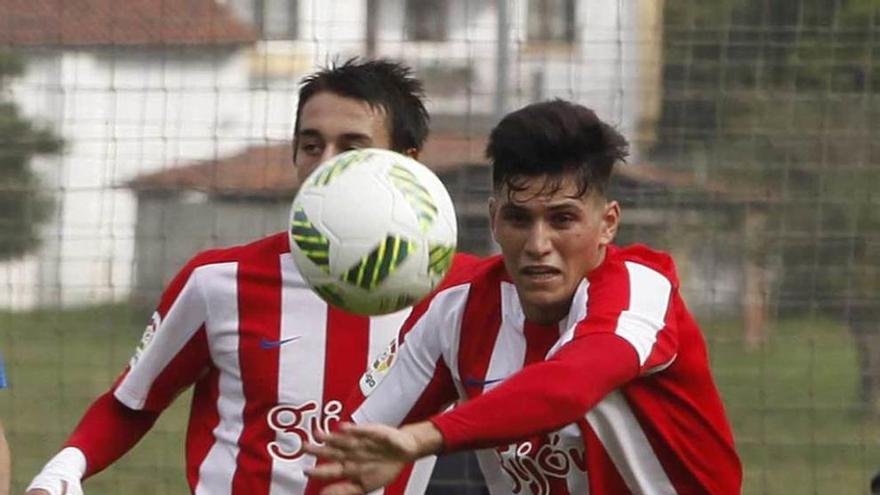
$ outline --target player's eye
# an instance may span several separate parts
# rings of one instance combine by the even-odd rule
[[[515,209],[505,209],[502,213],[501,218],[505,221],[514,225],[515,226],[523,226],[527,225],[530,221],[529,215],[525,212],[521,210]]]
[[[342,151],[348,151],[362,149],[371,147],[371,143],[364,141],[353,141],[346,144],[340,147]]]
[[[320,143],[316,142],[304,142],[299,145],[299,150],[307,155],[312,156],[319,156],[323,151],[323,147]]]
[[[577,217],[570,213],[558,213],[551,216],[551,221],[555,226],[562,227],[570,226],[573,223],[577,221]]]

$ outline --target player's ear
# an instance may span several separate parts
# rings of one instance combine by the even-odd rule
[[[420,154],[420,150],[416,148],[412,147],[414,148],[409,148],[405,150],[403,154],[415,160],[418,160]]]
[[[605,245],[612,243],[616,235],[620,220],[621,211],[618,201],[610,201],[604,202],[601,221],[602,223],[600,237],[600,244]]]

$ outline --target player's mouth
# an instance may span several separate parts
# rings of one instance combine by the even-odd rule
[[[561,270],[548,265],[529,265],[520,269],[520,275],[531,282],[539,283],[548,282],[561,275]]]

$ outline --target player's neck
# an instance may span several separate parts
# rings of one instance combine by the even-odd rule
[[[521,302],[524,316],[527,321],[540,325],[555,325],[569,314],[570,307],[572,298],[571,297],[566,300],[557,304],[547,305],[532,305]]]

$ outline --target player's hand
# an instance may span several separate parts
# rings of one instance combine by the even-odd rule
[[[83,495],[82,487],[79,480],[51,479],[44,479],[40,481],[41,488],[30,488],[24,495]],[[38,481],[35,479],[32,486]]]
[[[308,476],[322,480],[346,480],[323,489],[322,495],[360,495],[390,484],[399,474],[407,463],[418,459],[417,441],[412,435],[404,431],[384,425],[355,425],[348,423],[341,425],[340,431],[335,433],[316,432],[316,440],[324,445],[309,444],[304,449],[326,462],[305,471]]]

